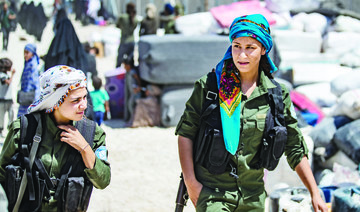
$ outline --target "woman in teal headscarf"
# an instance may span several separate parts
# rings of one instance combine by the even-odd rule
[[[259,161],[259,150],[265,126],[265,118],[270,107],[267,100],[268,90],[277,86],[269,79],[273,79],[272,73],[278,70],[268,55],[273,45],[269,25],[266,19],[260,13],[236,18],[230,28],[230,45],[223,58],[217,65],[215,70],[216,80],[211,81],[209,75],[204,76],[195,83],[193,93],[186,104],[186,108],[176,129],[175,134],[179,135],[178,143],[179,147],[179,156],[185,182],[189,196],[198,211],[264,211],[266,194],[264,186],[264,168],[255,167],[254,163]],[[321,197],[310,167],[307,158],[308,149],[298,126],[296,117],[289,94],[285,86],[281,85],[285,124],[287,131],[287,138],[284,150],[288,162],[291,168],[297,172],[303,182],[310,192],[315,211],[327,211],[327,207]],[[206,135],[199,138],[200,121],[204,105],[208,98],[215,98],[220,107],[211,114],[212,119],[218,121],[218,129],[213,130],[213,137],[220,135],[224,150],[230,159],[225,164],[225,171],[215,170],[208,168],[217,163],[221,164],[224,160],[218,156],[218,161],[209,165],[210,151],[218,151],[219,146],[211,146],[207,149],[208,143],[200,143]],[[218,93],[214,94],[209,93],[209,82],[217,83]],[[193,153],[199,146],[204,145],[203,156],[199,156],[199,152]],[[217,123],[210,123],[216,127]],[[208,122],[214,122],[208,118]],[[196,158],[203,158],[201,161]]]

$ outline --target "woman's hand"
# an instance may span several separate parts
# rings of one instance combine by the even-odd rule
[[[80,152],[83,150],[83,149],[87,144],[86,140],[84,138],[81,134],[74,126],[68,125],[60,125],[57,127],[63,130],[65,130],[59,135],[61,136],[60,140],[68,144]]]
[[[311,195],[312,199],[312,204],[315,212],[319,212],[319,211],[323,212],[327,212],[328,210],[326,205],[322,198],[321,199],[320,193],[310,167],[307,157],[304,156],[300,162],[295,168],[295,170],[302,181],[309,191]]]
[[[203,187],[203,185],[199,182],[196,180],[192,181],[194,182],[185,182],[187,189],[188,194],[194,206],[196,207],[199,196],[201,191]]]
[[[74,126],[68,125],[58,125],[59,129],[65,130],[59,135],[61,136],[60,140],[68,144],[80,152],[82,158],[85,165],[88,169],[92,169],[94,167],[95,161],[95,154],[92,149],[92,148],[81,134]]]
[[[328,210],[328,209],[324,201],[319,194],[312,196],[312,203],[314,210],[314,212],[327,212]]]

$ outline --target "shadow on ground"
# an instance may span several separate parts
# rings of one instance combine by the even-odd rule
[[[122,119],[110,119],[112,120],[107,120],[103,122],[103,124],[111,128],[124,128],[128,127],[127,123]]]

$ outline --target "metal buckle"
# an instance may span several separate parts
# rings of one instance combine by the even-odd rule
[[[57,185],[59,180],[55,178],[50,178],[51,181],[55,188]]]
[[[33,139],[34,142],[38,142],[38,144],[41,140],[41,137],[37,135],[35,135]]]
[[[211,100],[215,100],[217,97],[217,93],[210,91],[208,91],[206,97],[206,99]],[[211,98],[209,95],[209,94],[214,95],[214,98]]]

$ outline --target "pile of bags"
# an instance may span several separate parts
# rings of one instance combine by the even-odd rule
[[[299,125],[307,139],[310,139],[313,145],[312,154],[312,166],[316,180],[330,208],[334,211],[360,211],[360,194],[359,190],[360,182],[360,66],[359,58],[360,54],[360,18],[359,14],[360,2],[341,0],[333,0],[324,2],[316,1],[304,1],[317,6],[298,8],[292,6],[292,1],[286,1],[285,8],[273,7],[282,1],[269,0],[265,2],[271,3],[277,22],[272,31],[281,59],[280,69],[276,77],[286,80],[292,85],[289,90],[293,102],[298,113]],[[277,189],[270,194],[270,211],[289,210],[295,204],[299,208],[303,203],[312,204],[305,197],[300,201],[294,193],[292,187],[287,190]],[[277,194],[283,201],[275,202]]]

